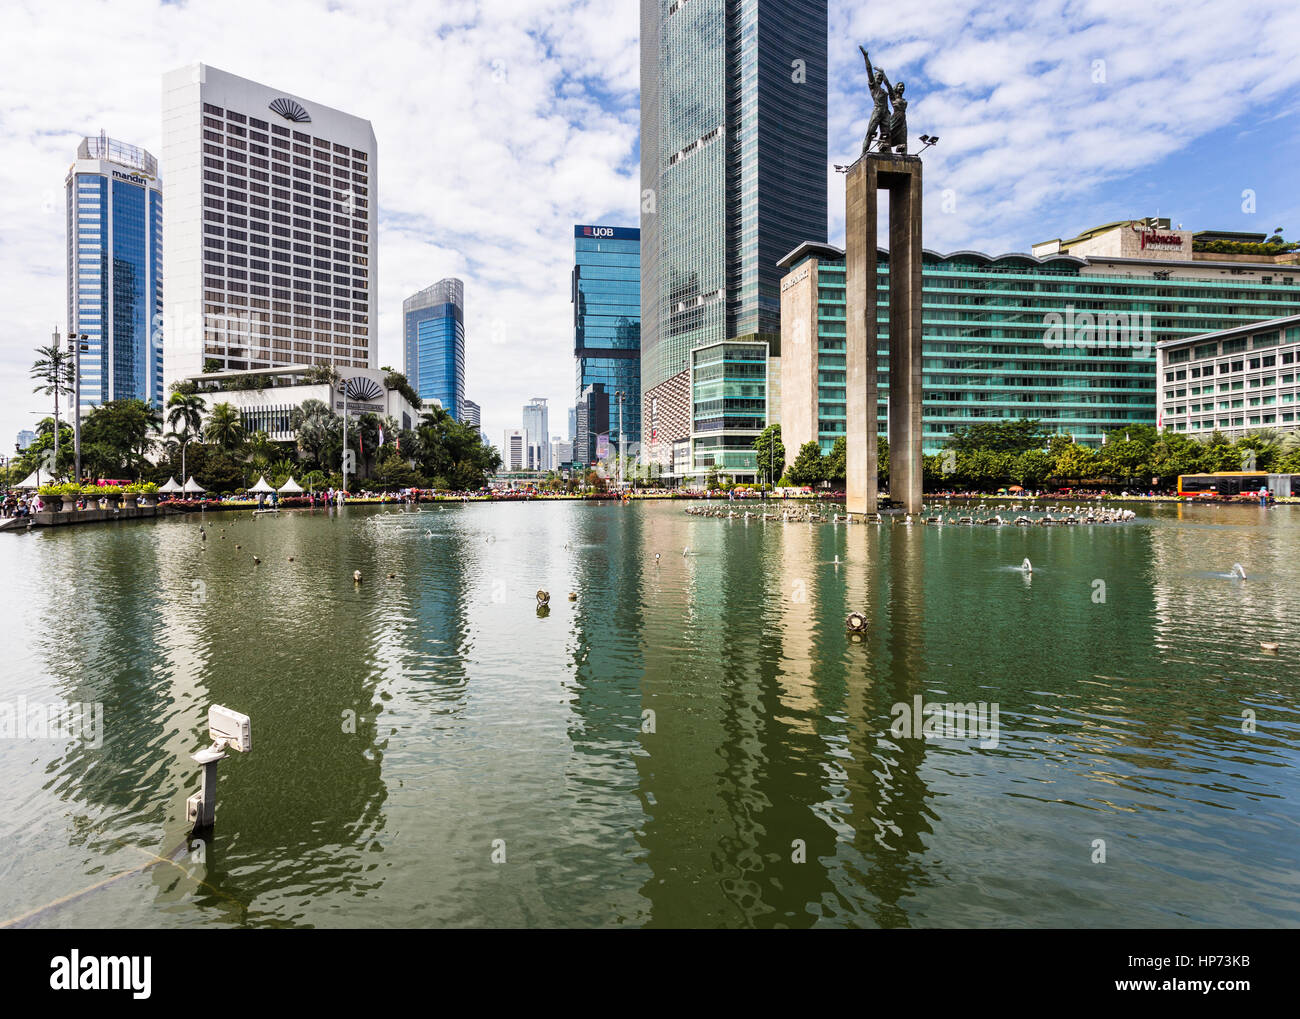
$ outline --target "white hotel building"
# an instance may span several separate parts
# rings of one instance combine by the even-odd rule
[[[162,103],[164,192],[168,220],[162,251],[167,273],[165,375],[168,382],[200,374],[207,364],[219,370],[258,370],[291,365],[330,364],[340,368],[377,368],[377,146],[371,122],[199,63],[164,74]]]

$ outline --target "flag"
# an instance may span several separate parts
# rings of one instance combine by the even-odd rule
[[[378,430],[379,440],[377,448],[381,448],[384,444],[384,434],[383,429],[381,426]]]

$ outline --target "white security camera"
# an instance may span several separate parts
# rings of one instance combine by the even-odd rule
[[[218,705],[212,705],[209,710],[209,734],[215,745],[221,745],[242,753],[251,752],[251,725],[249,716]]]

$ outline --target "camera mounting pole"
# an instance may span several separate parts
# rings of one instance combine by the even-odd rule
[[[228,757],[227,749],[243,752],[251,752],[251,724],[248,716],[214,704],[209,711],[209,735],[213,742],[211,746],[192,755],[192,760],[203,766],[201,790],[187,799],[187,820],[193,824],[192,834],[210,830],[214,826],[218,763]]]

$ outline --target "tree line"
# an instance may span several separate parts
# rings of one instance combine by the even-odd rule
[[[112,400],[92,409],[81,421],[82,477],[164,482],[170,477],[192,476],[208,490],[222,494],[251,486],[261,475],[278,488],[292,475],[305,487],[341,487],[344,444],[342,417],[325,401],[309,400],[293,410],[289,422],[295,441],[272,440],[265,431],[248,431],[237,408],[227,402],[213,402],[210,408],[194,382],[173,383],[164,411],[137,399]],[[402,391],[410,403],[423,411],[412,427],[403,429],[395,419],[370,413],[350,416],[347,424],[348,478],[375,488],[427,488],[462,491],[480,490],[502,462],[497,449],[483,442],[479,429],[458,421],[438,405],[425,408],[404,376],[387,368],[389,387]],[[34,391],[55,398],[57,416],[60,395],[68,412],[57,423],[54,415],[39,422],[34,443],[11,462],[3,482],[13,486],[39,468],[60,480],[75,472],[74,432],[71,421],[72,364],[66,350],[55,346],[40,348],[31,373],[38,384]],[[337,382],[337,373],[328,366],[320,368],[321,381]]]
[[[955,430],[943,450],[923,457],[923,480],[928,489],[992,490],[1012,484],[1032,489],[1052,484],[1079,487],[1173,487],[1179,475],[1249,470],[1300,474],[1300,433],[1261,429],[1231,440],[1216,430],[1202,439],[1139,423],[1119,425],[1105,433],[1100,449],[1078,444],[1068,435],[1051,433],[1038,419],[1014,419],[972,425]],[[846,474],[846,439],[840,435],[827,455],[815,440],[803,444],[788,464],[778,425],[771,425],[753,441],[759,467],[765,478],[777,478],[776,484],[795,486],[828,484],[833,488],[844,485]],[[889,472],[887,437],[878,435],[878,481],[887,485]]]

